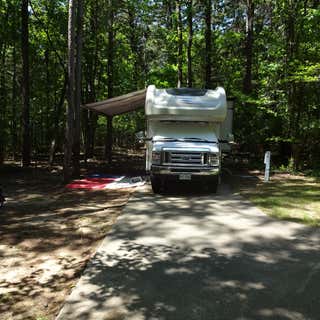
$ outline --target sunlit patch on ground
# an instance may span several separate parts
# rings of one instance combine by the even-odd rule
[[[271,177],[271,181],[267,183],[263,183],[263,177],[259,175],[256,176],[257,179],[241,179],[241,178],[233,182],[243,195],[247,197],[255,204],[270,215],[281,219],[305,223],[316,226],[320,226],[320,183],[319,179],[309,177],[284,174],[276,174]]]
[[[0,240],[0,319],[54,319],[66,296],[74,285],[81,274],[88,260],[94,252],[97,245],[109,230],[118,217],[132,190],[68,191],[63,187],[59,178],[46,172],[28,173],[20,172],[1,175],[1,184],[7,198],[6,206],[1,209]]]

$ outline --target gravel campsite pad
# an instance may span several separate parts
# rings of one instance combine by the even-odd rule
[[[54,319],[62,304],[81,274],[88,260],[95,251],[95,249],[114,223],[128,199],[133,189],[87,191],[83,190],[66,190],[57,176],[47,173],[35,171],[25,172],[20,171],[7,174],[1,174],[1,184],[4,190],[7,201],[1,211],[0,240],[0,319]]]

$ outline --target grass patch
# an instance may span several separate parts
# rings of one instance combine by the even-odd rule
[[[320,226],[320,179],[303,176],[294,176],[286,174],[278,174],[273,176],[271,181],[267,183],[262,183],[261,179],[248,183],[238,183],[238,185],[240,192],[256,205],[269,215],[281,219],[299,222],[315,226]]]

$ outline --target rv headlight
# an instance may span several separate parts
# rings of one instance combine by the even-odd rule
[[[215,153],[210,153],[209,156],[208,161],[209,159],[208,164],[211,166],[219,166],[219,154]]]
[[[153,151],[152,154],[152,164],[160,164],[161,160],[161,152],[157,151]]]

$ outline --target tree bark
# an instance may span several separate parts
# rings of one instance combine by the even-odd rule
[[[0,109],[1,107],[0,116],[0,166],[4,161],[6,156],[7,138],[7,127],[8,123],[7,118],[7,98],[8,96],[6,86],[6,77],[7,73],[6,71],[7,65],[6,67],[7,48],[8,44],[6,39],[0,39]],[[2,21],[2,26],[4,27],[8,26],[9,14],[10,9],[10,5],[7,5],[5,12],[6,12],[3,20]]]
[[[211,88],[211,60],[212,40],[211,22],[212,16],[212,0],[205,0],[205,52],[205,87],[207,88]]]
[[[110,0],[109,17],[108,43],[108,59],[107,70],[108,80],[107,84],[108,94],[108,98],[113,98],[114,75],[114,63],[113,65],[114,57],[114,30],[113,26],[114,22],[114,7],[113,9],[114,4],[113,0]],[[107,117],[107,121],[105,151],[105,156],[108,160],[109,165],[112,161],[112,147],[113,142],[112,135],[112,117]]]
[[[192,54],[193,34],[193,0],[188,0],[187,8],[187,12],[188,32],[188,37],[187,56],[187,64],[188,68],[187,77],[187,85],[190,89],[193,85],[193,81],[192,64]]]
[[[108,55],[107,72],[108,80],[107,84],[108,94],[108,98],[112,98],[113,97],[114,75],[114,63],[113,65],[114,59],[114,30],[113,26],[114,22],[114,15],[113,2],[114,1],[110,0],[109,17],[108,16],[109,20],[108,41]]]
[[[98,58],[99,46],[98,25],[99,1],[95,1],[92,4],[90,20],[90,31],[95,37],[94,47],[91,58],[87,62],[88,68],[88,72],[84,75],[88,77],[86,81],[87,85],[87,96],[86,98],[87,102],[96,102],[96,88],[95,81],[97,77]],[[85,124],[85,155],[84,159],[86,163],[88,158],[92,158],[94,154],[94,150],[95,134],[97,123],[98,118],[97,113],[90,111],[84,110]],[[98,78],[98,84],[100,81]]]
[[[31,161],[31,151],[30,128],[30,114],[29,79],[29,29],[28,22],[29,18],[28,7],[28,0],[22,0],[21,13],[21,28],[22,62],[23,75],[22,80],[22,100],[23,104],[22,117],[22,139],[23,137],[22,146],[22,165],[25,167],[29,166]]]
[[[287,85],[287,96],[289,119],[289,136],[292,141],[291,146],[292,156],[294,169],[298,169],[299,166],[297,138],[297,133],[300,130],[295,125],[299,126],[299,123],[296,123],[296,118],[299,113],[297,104],[297,84],[293,81],[288,80]],[[297,12],[296,8],[297,4],[292,0],[286,0],[286,9],[287,13],[286,24],[286,60],[287,78],[293,75],[292,65],[291,65],[295,58],[297,50],[296,33],[296,16]]]
[[[106,153],[109,165],[110,164],[112,163],[112,155],[113,137],[113,129],[112,122],[113,118],[112,116],[108,116],[107,119],[107,135],[106,140],[107,138],[106,149]]]
[[[138,39],[137,28],[135,18],[136,20],[135,13],[136,15],[135,10],[133,6],[128,5],[128,20],[130,28],[129,41],[130,39],[130,45],[133,56],[134,61],[133,62],[133,72],[132,83],[133,81],[132,89],[134,90],[138,90],[139,76],[139,71],[138,58],[139,54],[138,49]]]
[[[97,113],[87,110],[85,110],[85,116],[84,114],[85,120],[85,154],[84,159],[86,163],[88,158],[92,158],[94,153],[94,141],[95,133],[97,122],[97,117],[98,119]],[[87,84],[88,88],[87,90],[88,94],[87,99],[88,102],[92,102],[96,101],[96,97],[94,80],[95,76],[94,71],[91,70],[89,79]]]
[[[0,56],[1,66],[0,73],[1,71],[0,78],[0,104],[1,108],[0,117],[0,165],[3,164],[3,163],[5,159],[7,139],[6,129],[7,125],[7,101],[6,84],[6,80],[5,76],[6,74],[5,70],[6,60],[6,44],[4,44],[0,51],[1,55]]]
[[[176,6],[177,26],[177,30],[178,44],[177,42],[178,50],[177,55],[178,73],[178,77],[177,86],[179,89],[182,85],[183,78],[182,67],[182,61],[183,57],[182,56],[183,52],[182,31],[182,24],[181,9],[181,5],[180,0],[177,0],[176,2]]]
[[[252,70],[253,52],[253,48],[254,38],[253,34],[254,32],[253,28],[254,20],[254,5],[253,0],[246,0],[246,28],[245,51],[245,73],[243,81],[243,92],[246,94],[250,94],[252,91]]]
[[[66,73],[63,86],[61,90],[61,93],[59,101],[57,105],[55,106],[54,111],[54,120],[53,137],[51,141],[50,147],[49,158],[49,165],[52,166],[54,162],[54,159],[57,148],[57,142],[59,138],[59,123],[64,102],[65,98],[68,80],[68,76]]]
[[[45,129],[45,144],[49,143],[50,141],[50,111],[52,103],[51,94],[52,93],[50,89],[51,85],[50,76],[50,71],[49,67],[50,63],[50,53],[48,49],[48,47],[45,51],[45,55],[46,73],[46,84],[45,89],[46,99],[45,118],[45,125],[44,123]],[[43,125],[42,124],[41,129],[43,129]]]
[[[83,10],[83,0],[78,0],[77,3],[78,4],[77,9],[77,20],[76,51],[76,55],[75,86],[75,102],[74,117],[75,121],[74,128],[73,155],[73,175],[77,177],[80,175],[80,119],[81,97],[81,68],[82,48]]]
[[[75,72],[74,63],[75,41],[75,2],[74,0],[69,0],[68,26],[68,86],[67,101],[68,99],[66,115],[67,114],[65,134],[64,153],[64,164],[63,162],[64,181],[67,182],[69,181],[72,175],[72,150],[73,146],[74,124],[74,105],[75,101],[74,96]]]
[[[12,151],[14,161],[15,160],[17,159],[17,145],[18,141],[17,126],[17,114],[16,116],[17,110],[16,106],[17,88],[17,62],[16,47],[14,43],[12,54],[13,69],[12,80],[12,94],[11,98],[12,108],[11,131]]]

